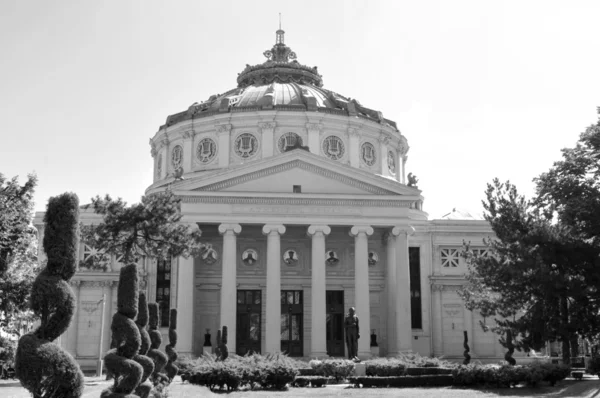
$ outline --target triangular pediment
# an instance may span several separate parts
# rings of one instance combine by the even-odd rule
[[[338,163],[305,151],[297,150],[243,165],[238,165],[194,178],[174,183],[172,189],[179,191],[195,191],[233,193],[292,193],[295,185],[301,187],[301,193],[312,194],[355,195],[396,195],[419,196],[419,189],[412,188],[373,173]]]

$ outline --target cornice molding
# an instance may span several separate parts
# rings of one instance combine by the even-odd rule
[[[363,200],[357,199],[326,199],[304,198],[263,198],[243,197],[183,196],[178,195],[182,200],[183,203],[201,203],[224,204],[252,204],[275,205],[309,205],[332,206],[347,206],[370,207],[384,207],[409,208],[411,204],[415,200],[407,201],[381,200],[367,199]]]
[[[363,190],[375,194],[386,195],[395,194],[395,192],[374,186],[347,176],[313,165],[301,160],[296,159],[289,162],[259,170],[198,188],[196,191],[219,191],[230,187],[236,185],[275,174],[295,168],[299,168],[343,183]]]

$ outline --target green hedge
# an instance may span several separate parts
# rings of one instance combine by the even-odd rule
[[[282,390],[292,383],[298,374],[295,361],[282,354],[269,355],[263,356],[256,354],[243,357],[233,356],[224,361],[217,361],[215,356],[203,356],[194,361],[191,365],[188,360],[179,362],[187,372],[181,378],[191,383],[206,386],[213,390],[218,388],[222,389],[226,387],[229,391],[236,390],[240,387],[248,386],[252,389],[260,386],[264,389]]]
[[[462,365],[456,368],[453,372],[454,381],[455,385],[467,386],[482,385],[487,385],[497,387],[510,387],[521,383],[525,383],[531,386],[535,386],[541,381],[547,382],[552,386],[557,382],[566,378],[570,373],[570,367],[566,365],[560,365],[547,363],[535,362],[528,365],[519,366],[501,365],[503,366],[483,365]]]
[[[354,373],[355,363],[352,361],[345,359],[325,359],[323,360],[312,360],[308,363],[318,376],[331,377],[338,381],[346,379]]]
[[[297,376],[291,385],[294,387],[308,387],[309,385],[314,388],[319,388],[325,386],[332,378],[321,376]]]
[[[453,375],[428,375],[426,376],[401,376],[379,377],[351,377],[347,380],[356,387],[361,386],[366,388],[371,387],[413,387],[452,386],[454,382]]]

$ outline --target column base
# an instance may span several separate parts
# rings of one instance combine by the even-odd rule
[[[372,354],[370,350],[368,351],[359,351],[357,357],[362,360],[367,360],[372,358]]]

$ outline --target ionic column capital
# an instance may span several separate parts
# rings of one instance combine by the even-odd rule
[[[410,225],[400,225],[402,226],[397,226],[393,228],[391,232],[393,236],[398,236],[401,234],[405,234],[406,236],[410,236],[414,234],[415,232],[415,228]]]
[[[330,234],[331,230],[330,226],[324,225],[310,225],[307,231],[308,235],[312,237],[313,236],[319,233],[321,233],[326,236]]]
[[[217,134],[229,134],[232,128],[232,125],[230,124],[223,124],[219,125],[215,125],[215,127]]]
[[[363,233],[367,236],[371,236],[372,235],[374,231],[372,227],[370,226],[365,226],[360,225],[356,226],[353,226],[350,230],[349,235],[353,237],[356,237]]]
[[[284,225],[280,224],[266,224],[265,226],[264,224],[262,231],[264,235],[268,235],[273,234],[281,235],[285,233],[286,232],[286,228]]]
[[[218,228],[219,233],[223,235],[228,234],[232,234],[236,235],[240,233],[242,229],[241,225],[239,224],[220,224]]]

